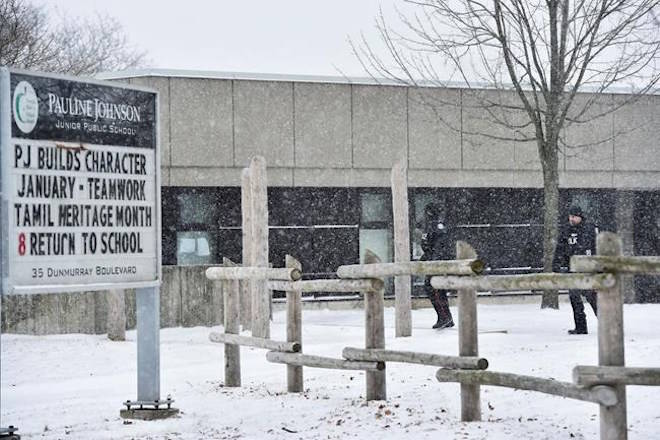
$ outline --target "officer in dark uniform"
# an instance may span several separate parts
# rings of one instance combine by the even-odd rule
[[[444,224],[440,221],[441,213],[440,207],[432,203],[425,206],[424,219],[424,231],[422,236],[421,245],[423,253],[421,261],[454,259],[452,248],[448,232]],[[446,290],[433,289],[430,283],[430,276],[427,276],[424,285],[425,293],[430,300],[437,314],[437,321],[431,328],[438,329],[453,327],[454,324],[448,303],[447,292]]]
[[[553,271],[558,272],[565,268],[569,267],[570,257],[574,255],[594,255],[596,243],[596,229],[594,225],[586,222],[583,212],[580,206],[574,205],[570,207],[568,219],[570,224],[561,230],[557,244],[553,261]],[[567,331],[570,334],[588,334],[586,316],[584,310],[584,306],[581,296],[584,296],[593,309],[595,315],[597,315],[597,303],[596,292],[589,290],[569,290],[569,296],[573,312],[575,324],[575,329]]]

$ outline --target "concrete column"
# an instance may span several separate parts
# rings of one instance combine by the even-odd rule
[[[125,341],[126,320],[124,291],[121,289],[111,289],[106,292],[107,298],[107,331],[109,339],[115,341]]]

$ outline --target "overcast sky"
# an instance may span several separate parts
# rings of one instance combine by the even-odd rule
[[[347,39],[349,35],[355,38],[363,31],[368,35],[374,35],[374,19],[381,4],[386,14],[393,16],[393,0],[186,0],[182,1],[146,0],[33,0],[73,16],[89,16],[98,11],[114,16],[122,23],[130,40],[148,53],[154,67],[166,69],[207,70],[222,71],[322,75],[340,75],[339,69],[348,76],[367,76],[351,52]]]

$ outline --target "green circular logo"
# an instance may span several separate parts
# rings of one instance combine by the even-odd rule
[[[30,83],[26,81],[20,81],[17,85],[14,91],[12,105],[14,120],[18,128],[24,133],[30,133],[34,128],[38,118],[38,99],[34,90]]]

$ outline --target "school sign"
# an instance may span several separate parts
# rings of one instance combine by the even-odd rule
[[[2,176],[2,293],[36,293],[159,286],[160,277],[160,172],[157,118],[157,93],[151,90],[97,81],[82,81],[78,79],[2,68],[0,72],[0,153]]]

